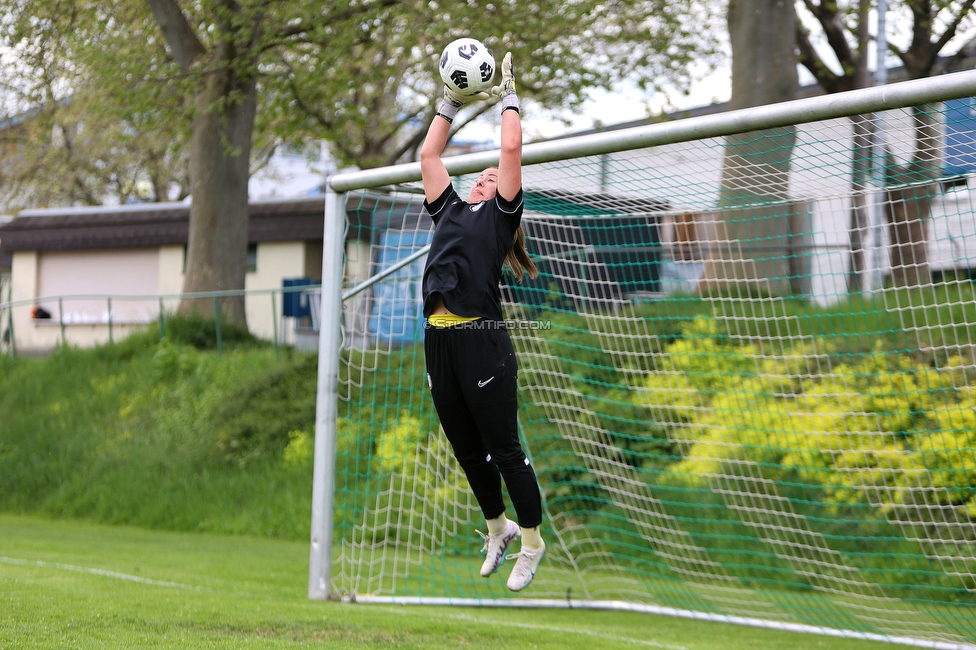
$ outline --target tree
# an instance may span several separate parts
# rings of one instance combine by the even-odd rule
[[[729,136],[726,140],[720,188],[717,242],[735,242],[735,246],[723,247],[709,255],[699,289],[706,291],[733,283],[780,291],[789,289],[782,282],[793,275],[784,265],[792,257],[784,253],[789,241],[792,208],[787,201],[791,157],[796,135],[794,126]],[[793,27],[796,17],[792,3],[787,0],[728,0],[727,19],[732,55],[732,87],[730,109],[740,109],[793,99],[798,86]]]
[[[247,208],[247,182],[255,115],[257,111],[257,65],[265,44],[267,10],[263,2],[242,5],[232,1],[196,4],[198,15],[185,15],[175,0],[147,0],[170,52],[184,74],[195,76],[197,83],[193,93],[189,166],[192,200],[184,293],[244,288],[248,231]],[[245,301],[242,296],[224,299],[221,310],[226,310],[229,322],[246,326]],[[214,312],[209,301],[200,303],[184,300],[180,311]]]
[[[932,106],[919,106],[912,109],[916,145],[908,162],[899,165],[889,151],[885,156],[884,181],[886,189],[885,212],[891,244],[890,253],[891,279],[894,286],[914,286],[931,282],[931,276],[927,256],[927,221],[936,189],[935,181],[939,176],[937,143],[940,133],[937,115]],[[869,84],[866,56],[868,40],[868,0],[845,5],[834,0],[804,0],[803,6],[815,20],[839,65],[839,71],[832,70],[814,46],[809,31],[798,23],[796,34],[800,61],[827,93],[865,87]],[[974,0],[935,2],[928,0],[907,0],[891,5],[892,13],[901,17],[909,24],[909,41],[900,46],[892,39],[887,49],[902,62],[907,79],[918,79],[965,65],[970,51],[976,46],[976,38],[964,45],[951,57],[940,59],[940,54],[972,19]],[[854,119],[853,189],[861,199],[852,208],[851,231],[851,272],[848,288],[853,292],[862,288],[861,276],[864,268],[862,234],[867,226],[867,209],[863,197],[870,171],[868,152],[872,122],[864,116]]]
[[[513,49],[520,64],[523,97],[534,97],[544,106],[570,106],[581,102],[588,87],[605,86],[624,76],[637,74],[645,84],[686,81],[686,64],[702,42],[701,19],[692,1],[577,0],[571,3],[518,2],[437,4],[419,1],[349,0],[325,3],[302,0],[203,0],[181,4],[174,0],[120,0],[107,9],[89,0],[0,0],[13,12],[43,5],[54,23],[67,6],[88,16],[71,37],[78,78],[105,84],[109,94],[128,97],[145,112],[144,99],[161,86],[184,101],[171,115],[182,115],[187,125],[192,201],[185,292],[243,288],[247,241],[247,181],[255,138],[270,142],[327,139],[343,161],[366,167],[412,157],[441,94],[433,72],[440,49],[451,39],[466,32],[481,36],[499,49]],[[221,302],[229,320],[244,324],[243,298]],[[211,300],[180,308],[212,311]],[[35,23],[25,22],[24,32],[42,39]]]
[[[714,56],[716,50],[708,4],[686,0],[579,1],[575,2],[548,2],[454,3],[446,10],[404,11],[402,7],[391,9],[379,25],[349,41],[347,49],[330,51],[311,31],[292,48],[280,51],[268,67],[266,82],[273,87],[268,109],[279,119],[286,137],[314,137],[328,140],[343,164],[366,168],[414,160],[442,93],[436,67],[441,49],[452,39],[468,34],[484,41],[499,61],[506,51],[511,51],[518,71],[520,95],[532,101],[527,110],[580,107],[592,88],[610,88],[622,79],[636,80],[644,90],[672,86],[684,90],[690,81],[689,63]],[[460,113],[451,132],[456,133],[482,115],[495,118],[494,104],[481,102]]]
[[[7,212],[56,205],[97,205],[109,200],[164,200],[186,197],[185,130],[180,128],[180,96],[165,85],[148,88],[141,95],[105,93],[106,84],[86,75],[79,35],[96,16],[83,10],[66,11],[60,3],[30,3],[16,3],[18,11],[7,11],[8,20],[0,22],[0,75],[0,92],[5,101],[0,139],[2,143],[0,208]],[[130,55],[121,62],[110,47],[102,56],[115,61],[113,76],[140,63]]]

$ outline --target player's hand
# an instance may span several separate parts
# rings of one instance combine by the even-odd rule
[[[444,100],[449,103],[454,107],[458,109],[465,105],[474,101],[488,99],[489,95],[483,92],[470,95],[461,95],[456,93],[452,89],[445,85],[444,88]]]
[[[507,52],[503,60],[501,67],[502,79],[500,85],[492,87],[490,91],[492,95],[503,98],[509,95],[513,95],[517,94],[515,76],[512,61],[512,52]]]
[[[489,95],[483,92],[470,95],[460,95],[445,85],[443,98],[436,112],[450,122],[455,118],[458,111],[465,105],[478,100],[488,99]]]

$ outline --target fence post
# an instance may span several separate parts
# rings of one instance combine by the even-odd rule
[[[165,338],[165,324],[164,309],[163,300],[161,296],[159,299],[159,323],[160,341],[162,342]]]
[[[8,310],[8,332],[10,343],[12,356],[16,361],[17,355],[16,338],[14,328],[14,322],[12,314],[13,310],[12,303]],[[12,302],[12,288],[9,296],[11,304]]]
[[[340,318],[342,303],[343,258],[345,215],[345,194],[340,195],[329,185],[326,192],[324,226],[322,280],[322,290],[319,320],[320,325],[314,456],[309,585],[309,599],[326,600],[331,598],[331,571],[333,522],[336,421],[337,411],[340,332]]]
[[[113,336],[112,306],[112,300],[110,295],[107,298],[108,330],[109,344],[114,343]]]
[[[220,308],[219,297],[214,296],[214,311],[215,319],[216,339],[216,343],[218,355],[222,355],[222,336],[221,327]]]
[[[276,309],[275,290],[272,290],[270,294],[271,298],[273,331],[273,345],[276,358],[279,356],[278,333],[278,323]]]
[[[63,309],[63,298],[59,296],[58,300],[59,308],[59,321],[61,337],[61,341],[62,347],[66,347],[65,328]]]

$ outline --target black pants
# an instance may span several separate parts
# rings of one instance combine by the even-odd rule
[[[506,511],[500,481],[503,476],[521,527],[534,527],[542,524],[541,500],[536,476],[519,443],[517,416],[517,362],[508,331],[485,320],[470,323],[446,328],[426,327],[425,332],[425,349],[428,380],[435,407],[446,435],[452,445],[455,457],[465,474],[486,519],[496,518]]]

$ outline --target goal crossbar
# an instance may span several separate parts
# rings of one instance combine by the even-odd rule
[[[976,69],[934,77],[900,82],[888,85],[801,99],[726,112],[529,144],[523,146],[522,165],[543,163],[585,156],[606,154],[635,149],[801,124],[836,118],[902,108],[976,95]],[[421,177],[419,162],[337,174],[329,178],[329,187],[337,193],[419,181]],[[456,175],[478,172],[499,162],[499,151],[494,150],[448,157],[444,161],[449,174]]]

